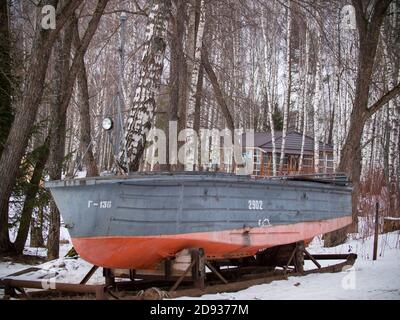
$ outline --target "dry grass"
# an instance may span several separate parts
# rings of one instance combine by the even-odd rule
[[[379,215],[382,219],[380,223],[381,228],[383,224],[383,217],[400,217],[400,192],[397,188],[397,183],[393,183],[389,187],[382,169],[371,169],[364,177],[361,182],[358,198],[358,211],[362,221],[359,225],[359,232],[362,238],[370,237],[374,232],[375,221],[376,203],[379,202]]]

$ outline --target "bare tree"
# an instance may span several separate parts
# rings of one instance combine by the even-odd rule
[[[268,110],[267,109],[267,114],[269,126],[271,134],[272,150],[272,166],[273,176],[277,176],[277,168],[276,153],[275,132],[273,116],[273,108],[272,101],[270,101],[268,94],[268,88],[265,84],[265,98]],[[267,73],[269,69],[268,64],[268,60],[267,45],[268,41],[267,36],[267,31],[265,27],[265,18],[263,14],[261,23],[262,29],[262,33],[264,42],[263,46],[264,52],[264,63],[265,75],[267,78]],[[267,79],[264,80],[267,82]]]
[[[202,0],[199,5],[199,17],[195,35],[194,51],[188,54],[189,59],[193,59],[190,64],[191,68],[189,87],[189,98],[186,115],[186,127],[189,129],[193,129],[195,120],[200,115],[196,113],[196,107],[197,85],[199,81],[199,77],[201,66],[201,59],[203,38],[205,23],[205,7],[204,0]],[[187,141],[186,145],[190,145],[186,153],[187,161],[185,170],[192,171],[198,160],[197,151],[197,145],[194,144],[194,139],[193,135],[189,133],[186,139]]]
[[[186,81],[187,76],[186,71],[186,63],[184,57],[184,52],[183,45],[185,29],[185,23],[187,4],[185,0],[175,0],[173,3],[173,14],[171,14],[172,23],[170,23],[171,35],[171,41],[170,50],[171,54],[170,73],[170,103],[168,119],[170,121],[179,122],[178,126],[182,126],[183,119],[180,118],[186,106],[185,94],[187,86]],[[171,163],[175,163],[177,159],[169,159],[169,153],[167,153],[167,161],[169,170],[174,169]],[[170,142],[172,145],[173,141],[169,141],[169,133],[167,141],[168,145],[167,151],[169,150]],[[176,148],[176,146],[171,146],[171,148]],[[168,125],[168,134],[170,129]]]
[[[11,102],[11,84],[12,80],[11,77],[11,55],[10,51],[11,43],[9,26],[8,7],[7,1],[2,1],[0,4],[0,156],[1,156],[5,142],[7,138],[12,123],[13,117]]]
[[[90,112],[90,99],[89,94],[87,73],[84,58],[82,55],[79,60],[79,69],[77,78],[79,89],[79,100],[80,122],[80,151],[82,154],[83,162],[85,163],[88,177],[98,176],[99,174],[96,162],[94,158],[91,129]],[[81,44],[78,27],[78,19],[75,19],[74,24],[74,44],[77,50]]]
[[[51,180],[60,180],[62,177],[62,172],[65,148],[66,120],[66,114],[72,94],[74,85],[79,69],[80,64],[93,36],[96,31],[101,17],[109,0],[98,0],[96,8],[86,30],[80,45],[76,51],[70,67],[70,59],[73,35],[75,26],[73,17],[71,18],[68,26],[64,31],[63,38],[56,42],[54,53],[55,57],[53,85],[53,99],[51,107],[50,122],[50,134],[51,138],[50,143],[49,174]],[[49,259],[53,259],[58,258],[59,254],[60,220],[60,213],[53,199],[50,203],[50,221],[48,241],[47,245],[48,249],[47,255]]]
[[[283,114],[283,122],[282,139],[280,155],[279,170],[282,171],[283,169],[285,153],[286,138],[288,126],[288,121],[291,99],[292,79],[291,46],[292,27],[291,10],[290,5],[291,1],[288,0],[287,17],[287,45],[286,62],[287,70],[286,68],[287,83],[284,109]]]
[[[364,127],[367,120],[371,117],[393,98],[400,93],[400,85],[399,83],[379,98],[376,102],[371,105],[369,104],[370,90],[376,55],[382,23],[390,3],[390,0],[377,0],[367,4],[361,0],[353,0],[352,2],[355,9],[357,27],[359,38],[359,46],[356,88],[352,113],[350,119],[350,125],[347,137],[341,153],[341,157],[339,166],[339,170],[346,172],[354,184],[353,201],[353,221],[357,223],[357,197],[361,174],[361,162],[362,158],[361,149],[361,143]],[[344,241],[347,233],[344,229],[328,234],[325,241],[326,245],[336,245]]]
[[[66,27],[60,34],[54,45],[53,56],[54,54],[54,61],[51,72],[52,76],[52,99],[50,105],[50,135],[51,139],[50,144],[49,169],[49,175],[51,180],[61,180],[62,176],[62,170],[64,159],[66,124],[66,115],[60,108],[62,101],[68,75],[68,71],[70,66],[70,59],[72,44],[73,26],[73,18],[71,18]],[[55,239],[59,239],[60,227],[60,215],[57,207],[54,201],[50,202],[50,227],[47,245],[49,259],[54,259],[58,258],[59,242]]]
[[[305,67],[304,80],[302,96],[302,109],[301,111],[303,115],[302,117],[303,121],[302,139],[300,155],[299,164],[299,172],[301,172],[303,168],[305,139],[307,131],[308,117],[307,107],[308,103],[308,95],[309,71],[310,73],[309,62],[310,44],[309,33],[306,29],[305,40]]]
[[[227,104],[224,98],[224,95],[219,84],[217,77],[212,67],[208,57],[208,52],[205,46],[203,45],[202,55],[201,55],[204,68],[208,76],[214,91],[216,99],[225,119],[226,127],[233,132],[234,130],[234,124],[233,119]]]
[[[55,30],[46,30],[41,28],[41,20],[39,15],[35,32],[25,84],[22,105],[17,111],[0,159],[0,175],[2,178],[2,182],[0,186],[0,251],[7,251],[12,247],[9,239],[8,226],[8,201],[15,183],[18,169],[30,136],[31,130],[35,122],[36,114],[42,98],[44,88],[43,84],[45,79],[49,58],[53,44],[64,25],[71,16],[80,3],[80,0],[71,0],[60,10],[56,18],[57,23]],[[56,5],[58,1],[52,1],[48,0],[44,4]]]
[[[317,45],[316,46],[316,68],[315,87],[313,101],[313,124],[314,150],[314,172],[319,173],[320,164],[320,152],[319,148],[320,136],[320,119],[322,111],[322,103],[321,105],[323,91],[322,84],[322,64],[320,60],[322,59],[322,44],[321,33],[318,27],[316,38]]]
[[[170,14],[171,4],[170,0],[156,0],[153,5],[150,12],[146,33],[146,46],[142,61],[139,81],[126,125],[125,134],[123,141],[122,149],[119,156],[121,166],[130,171],[137,171],[145,148],[146,137],[151,127],[156,106],[155,99],[155,94],[160,84],[160,79],[164,64],[164,57],[166,45],[166,34],[167,26]],[[124,150],[126,150],[126,160]]]

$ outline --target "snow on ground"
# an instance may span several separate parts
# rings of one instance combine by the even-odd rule
[[[352,252],[358,254],[358,259],[353,267],[340,273],[316,274],[300,277],[290,277],[286,280],[273,281],[272,283],[254,286],[236,293],[223,293],[211,295],[205,295],[197,299],[221,299],[225,300],[250,299],[270,300],[275,299],[400,299],[400,231],[379,235],[378,260],[372,262],[373,237],[348,240],[345,244],[332,248],[324,248],[321,238],[315,238],[308,248],[311,253],[345,253]],[[90,264],[81,259],[61,258],[37,266],[42,270],[23,275],[20,279],[45,279],[52,278],[59,282],[78,283],[91,268]],[[29,265],[7,262],[0,262],[0,277],[16,272],[29,267]],[[89,282],[91,284],[103,282],[102,271],[99,268]],[[44,256],[46,252],[42,249],[26,248],[26,253]],[[61,246],[60,255],[63,256],[71,247],[70,243]],[[314,267],[311,262],[307,261],[305,266],[306,270]],[[337,263],[325,261],[322,265]],[[181,298],[182,299],[194,299],[187,297]],[[3,293],[0,289],[0,298]]]
[[[58,282],[75,283],[79,283],[91,268],[91,264],[79,258],[73,258],[65,257],[66,253],[71,249],[71,244],[63,244],[60,248],[60,254],[61,258],[38,265],[30,265],[6,261],[8,262],[0,262],[0,277],[1,277],[32,267],[40,268],[42,270],[31,272],[18,277],[20,279],[48,279],[50,278]],[[40,256],[46,256],[46,249],[42,248],[25,248],[24,254],[36,254]],[[101,283],[104,279],[101,271],[99,268],[88,283]]]
[[[241,299],[249,300],[306,299],[344,299],[400,299],[400,231],[379,235],[378,257],[377,261],[372,261],[373,243],[373,238],[348,240],[345,244],[332,248],[324,248],[322,240],[318,237],[311,243],[308,249],[311,253],[344,253],[351,252],[359,254],[353,267],[340,273],[314,274],[301,277],[290,277],[286,280],[273,281],[272,283],[254,286],[238,292],[207,295],[195,299],[211,300],[216,299],[232,300]],[[307,261],[306,269],[310,268],[311,262]],[[328,265],[334,262],[326,262],[321,265]],[[187,297],[181,298],[182,299],[194,299]]]
[[[92,267],[91,264],[79,258],[64,257],[73,245],[66,243],[60,246],[60,256],[61,258],[37,265],[31,265],[19,263],[15,263],[10,261],[0,261],[0,278],[23,270],[32,267],[39,268],[40,270],[30,272],[17,277],[22,280],[38,280],[43,281],[44,288],[51,288],[51,284],[54,282],[73,283],[79,283]],[[36,248],[26,247],[24,250],[24,254],[41,256],[45,257],[47,253],[46,248]],[[103,283],[104,279],[101,268],[100,270],[99,268],[88,282],[88,284]],[[0,300],[4,294],[4,290],[0,289]],[[69,237],[67,232],[61,232],[61,239],[63,239],[63,235],[67,235]]]

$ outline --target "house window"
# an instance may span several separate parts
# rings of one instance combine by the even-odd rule
[[[333,173],[334,171],[334,162],[333,155],[332,153],[328,153],[320,152],[319,165],[319,172],[328,173]]]
[[[304,155],[303,157],[302,168],[302,172],[305,173],[309,173],[313,172],[314,168],[313,167],[313,156],[308,155]]]
[[[327,173],[333,173],[334,171],[334,160],[333,155],[331,152],[330,154],[326,154],[326,167]]]
[[[260,149],[255,149],[254,152],[254,170],[253,174],[258,176],[259,175],[261,174],[261,159],[262,153]]]

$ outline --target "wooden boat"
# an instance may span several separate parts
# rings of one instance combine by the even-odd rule
[[[299,177],[275,179],[255,179],[251,177],[217,173],[177,173],[146,173],[123,177],[101,177],[47,182],[46,186],[49,187],[72,239],[73,245],[82,258],[95,265],[108,268],[141,269],[150,269],[165,258],[172,257],[185,248],[203,248],[208,259],[240,258],[254,255],[259,251],[272,247],[296,242],[341,228],[351,223],[351,188],[345,183],[322,178],[312,180]]]

